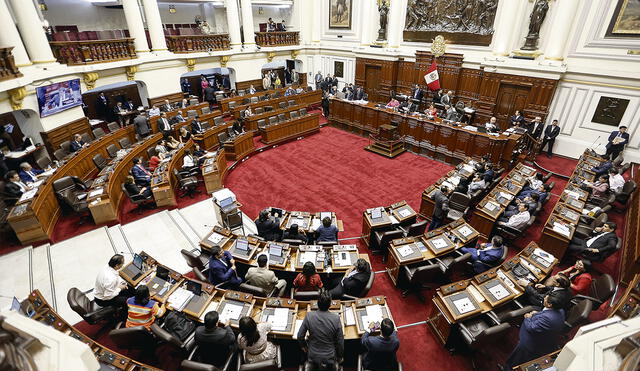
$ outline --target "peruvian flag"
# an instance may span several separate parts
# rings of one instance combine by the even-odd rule
[[[424,77],[428,87],[431,91],[440,90],[439,75],[437,70],[437,66],[435,61],[434,60],[428,70],[427,74]]]

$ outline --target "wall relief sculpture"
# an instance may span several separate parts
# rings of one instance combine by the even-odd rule
[[[409,0],[407,10],[404,33],[404,41],[431,42],[436,35],[443,34],[449,43],[472,45],[490,45],[494,30],[493,25],[499,0]]]

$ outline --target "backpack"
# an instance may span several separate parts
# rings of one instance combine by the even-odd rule
[[[164,328],[174,336],[183,341],[195,330],[196,326],[194,322],[187,318],[184,313],[172,311],[166,316],[164,323]]]

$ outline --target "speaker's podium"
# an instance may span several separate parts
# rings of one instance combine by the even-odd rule
[[[402,139],[399,135],[397,126],[387,124],[379,126],[379,130],[377,135],[371,133],[370,138],[373,142],[365,148],[367,150],[389,158],[393,158],[404,152],[405,152],[404,143]]]

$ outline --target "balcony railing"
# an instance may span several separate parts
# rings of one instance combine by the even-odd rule
[[[122,39],[100,40],[68,41],[54,41],[50,42],[53,53],[59,63],[70,65],[78,65],[98,63],[109,62],[136,58],[136,55],[133,38],[126,38]]]
[[[279,32],[256,32],[256,41],[257,45],[265,47],[287,46],[299,44],[299,32]]]
[[[11,51],[14,47],[4,47],[0,49],[0,81],[6,80],[14,78],[21,77],[23,73],[20,73],[18,69],[15,65],[14,58]]]
[[[174,53],[183,53],[204,52],[216,50],[230,50],[230,40],[228,34],[208,34],[206,35],[167,35],[165,36],[169,50]]]

